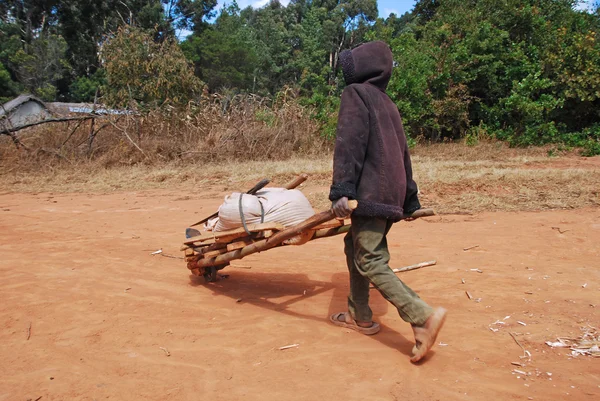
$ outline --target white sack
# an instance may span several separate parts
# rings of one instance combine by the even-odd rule
[[[243,194],[242,205],[245,220],[247,225],[261,223],[261,203],[264,210],[264,222],[276,222],[281,224],[286,228],[297,224],[305,220],[314,215],[314,211],[310,203],[301,191],[297,190],[287,190],[283,188],[267,188],[260,191],[255,195]],[[215,231],[224,231],[242,227],[239,208],[239,201],[240,193],[234,193],[225,197],[225,202],[219,207],[219,217],[207,223],[207,229]]]

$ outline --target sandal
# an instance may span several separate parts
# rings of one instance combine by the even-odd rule
[[[334,325],[350,329],[366,335],[373,335],[379,332],[381,327],[378,323],[372,321],[372,325],[368,327],[363,327],[359,326],[356,322],[351,316],[349,312],[339,312],[341,313],[336,313],[330,316],[330,320]],[[342,320],[339,319],[342,318]]]

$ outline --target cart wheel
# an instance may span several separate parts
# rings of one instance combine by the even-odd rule
[[[203,275],[206,282],[215,282],[217,279],[217,269],[214,265],[209,267],[205,268],[205,272]]]

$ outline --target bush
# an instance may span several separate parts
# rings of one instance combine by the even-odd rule
[[[94,74],[89,77],[79,77],[70,85],[69,90],[71,100],[77,102],[93,102],[99,91],[106,83],[105,71],[102,69],[98,69]]]

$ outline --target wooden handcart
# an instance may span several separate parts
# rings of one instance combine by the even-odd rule
[[[185,254],[188,269],[196,276],[203,276],[207,282],[215,281],[217,277],[217,271],[227,267],[231,261],[241,259],[249,255],[277,247],[284,246],[302,244],[316,239],[329,237],[348,232],[350,228],[350,219],[336,219],[333,210],[328,210],[314,215],[306,220],[292,227],[284,228],[280,223],[269,223],[253,224],[232,230],[217,232],[195,232],[196,236],[186,239],[181,249]],[[432,209],[421,209],[410,215],[404,216],[411,219],[435,215]],[[297,187],[307,179],[307,175],[301,175],[286,185],[285,189],[293,189]],[[247,193],[253,193],[267,184],[268,180],[264,180]],[[350,207],[354,210],[357,206],[357,201],[350,201]],[[216,213],[195,224],[200,224],[217,215]]]

